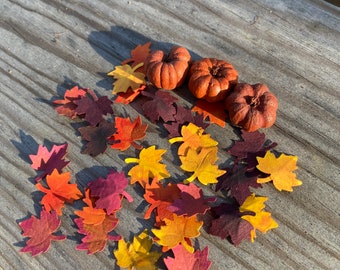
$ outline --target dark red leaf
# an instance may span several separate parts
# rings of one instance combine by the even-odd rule
[[[83,140],[88,141],[85,148],[82,153],[91,155],[92,156],[96,156],[101,153],[104,153],[107,147],[108,143],[108,138],[114,134],[115,130],[113,123],[110,123],[106,121],[101,121],[98,126],[90,126],[82,127],[78,129],[81,134]]]

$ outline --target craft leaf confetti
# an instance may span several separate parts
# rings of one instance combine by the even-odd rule
[[[49,248],[52,241],[58,241],[66,239],[66,235],[56,235],[54,234],[58,229],[60,227],[61,221],[58,217],[58,215],[55,211],[49,212],[43,209],[40,213],[40,219],[34,216],[32,216],[28,219],[20,222],[19,225],[23,231],[22,235],[30,238],[26,241],[26,246],[19,251],[24,252],[31,252],[33,256],[46,252]]]
[[[150,50],[151,42],[148,42],[143,45],[139,45],[132,50],[131,51],[131,58],[125,60],[121,63],[122,65],[129,64],[133,67],[141,63],[145,63],[145,61],[148,56],[150,52]]]
[[[267,174],[270,174],[270,176],[263,178],[258,178],[257,183],[264,183],[272,181],[276,189],[280,191],[284,190],[287,191],[293,191],[292,187],[296,186],[300,186],[303,182],[296,178],[296,174],[292,172],[297,169],[297,156],[288,156],[282,153],[277,159],[274,154],[269,151],[268,150],[264,158],[259,157],[257,158],[258,162],[257,169]]]
[[[127,243],[124,239],[118,240],[118,249],[114,251],[114,255],[117,260],[117,265],[123,268],[134,269],[156,270],[157,268],[155,264],[161,256],[161,253],[156,251],[151,251],[153,243],[152,239],[149,236],[146,230],[137,236],[134,236],[133,243]]]
[[[204,115],[204,119],[209,118],[210,122],[216,124],[221,127],[225,127],[225,122],[227,118],[227,115],[225,111],[225,107],[223,102],[208,102],[204,100],[200,99],[202,100],[196,100],[194,107],[193,106],[192,111],[197,112]]]
[[[144,63],[140,63],[133,67],[133,69],[130,65],[126,64],[125,64],[121,66],[116,66],[114,70],[108,73],[109,76],[113,76],[115,80],[114,85],[112,92],[113,93],[126,92],[131,87],[132,91],[136,91],[143,84],[145,84],[145,79],[144,81],[145,74],[141,72],[137,72],[136,70],[142,66],[144,65]]]
[[[208,247],[205,247],[202,251],[198,250],[197,250],[193,253],[191,253],[185,249],[182,245],[177,245],[176,247],[172,248],[172,251],[174,255],[174,258],[170,257],[164,258],[164,262],[168,270],[176,270],[180,269],[185,270],[195,270],[193,269],[202,270],[207,270],[211,267],[212,262],[208,260]]]
[[[189,252],[193,253],[194,249],[191,244],[190,238],[194,238],[200,236],[200,229],[203,225],[203,221],[197,221],[196,216],[188,217],[182,216],[178,216],[174,213],[172,219],[165,219],[165,224],[159,229],[152,229],[152,231],[157,238],[155,241],[163,247],[163,251],[170,249],[178,245],[178,244],[182,244]]]
[[[128,149],[131,145],[137,149],[142,149],[142,146],[134,141],[143,139],[146,135],[146,130],[148,126],[147,124],[143,124],[139,115],[133,122],[128,118],[116,117],[115,120],[116,133],[112,135],[109,139],[112,148],[117,149],[124,151]]]
[[[149,179],[157,178],[159,180],[170,177],[170,175],[166,168],[166,164],[160,163],[162,156],[167,150],[162,149],[158,149],[154,146],[147,147],[149,148],[144,148],[140,151],[139,158],[126,158],[125,161],[127,163],[139,163],[129,170],[128,174],[131,178],[131,184],[138,182],[144,187],[149,181]]]
[[[56,168],[51,174],[46,176],[46,180],[48,188],[44,187],[40,182],[36,184],[36,188],[41,191],[45,193],[45,194],[40,203],[45,207],[46,211],[52,211],[52,210],[56,211],[58,215],[62,215],[62,209],[64,206],[65,202],[71,203],[75,200],[81,199],[82,195],[76,184],[72,184],[68,183],[71,177],[69,172],[62,173],[60,174]]]

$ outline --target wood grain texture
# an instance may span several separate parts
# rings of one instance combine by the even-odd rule
[[[188,48],[195,59],[202,57],[213,57],[229,60],[239,72],[240,80],[252,83],[263,82],[277,95],[280,104],[277,121],[273,127],[264,131],[268,138],[279,143],[278,151],[299,156],[297,176],[304,184],[292,193],[279,193],[269,184],[256,193],[269,197],[267,206],[279,224],[279,228],[257,237],[254,244],[246,242],[235,248],[227,241],[208,235],[204,230],[196,244],[202,248],[209,244],[213,269],[340,269],[339,211],[340,149],[340,96],[339,85],[340,63],[340,9],[324,2],[315,0],[253,1],[193,1],[142,0],[138,1],[70,0],[2,0],[0,7],[0,124],[0,269],[115,269],[112,251],[117,246],[113,242],[101,253],[90,256],[74,249],[80,240],[72,221],[73,207],[66,207],[62,221],[62,232],[70,236],[66,241],[52,244],[52,248],[45,254],[33,258],[28,254],[18,253],[23,241],[17,222],[28,217],[29,213],[37,214],[37,195],[32,180],[36,173],[30,167],[28,155],[37,151],[38,144],[69,143],[70,170],[74,180],[83,187],[90,181],[105,175],[110,167],[126,170],[123,157],[136,155],[135,151],[129,150],[124,154],[112,150],[95,158],[80,154],[83,144],[69,119],[57,115],[50,101],[76,83],[96,90],[99,94],[111,96],[112,79],[104,75],[128,56],[131,49],[150,40],[154,48],[169,49],[172,44],[179,44]],[[120,223],[116,231],[126,239],[145,228],[151,228],[153,222],[143,220],[143,202],[140,189],[130,186],[127,190],[136,198],[132,204],[125,204],[119,215]],[[222,133],[220,127],[210,126],[208,131],[220,144],[220,161],[225,162],[231,158],[223,150],[232,144],[232,140],[238,138],[232,127],[226,126]],[[165,149],[169,147],[167,140],[160,137],[158,127],[144,119],[150,126],[145,142]],[[174,160],[175,158],[169,150],[164,159],[170,172],[180,180],[183,174]],[[118,115],[136,117],[139,112],[138,106],[113,105]],[[194,102],[189,94],[176,91],[181,103],[191,106]],[[207,195],[212,193],[211,188],[204,188]]]

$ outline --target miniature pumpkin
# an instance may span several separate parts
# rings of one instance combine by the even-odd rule
[[[157,50],[150,53],[145,62],[146,75],[149,81],[153,84],[158,88],[162,88],[168,90],[172,90],[181,85],[182,85],[185,80],[187,74],[189,70],[189,66],[191,58],[190,54],[186,48],[178,46],[173,46],[170,51],[167,55],[161,50]]]
[[[269,91],[268,87],[264,84],[257,83],[259,84],[252,85],[245,83],[238,83],[235,87],[232,93],[225,99],[225,107],[229,113],[230,121],[234,124],[241,127],[248,132],[252,132],[257,130],[260,128],[266,128],[272,126],[276,119],[276,113],[278,106],[278,101],[274,94]]]
[[[189,78],[188,88],[196,98],[200,99],[204,99],[210,102],[214,102],[223,100],[226,96],[229,90],[237,83],[238,77],[238,73],[231,64],[223,60],[218,60],[214,58],[204,58],[200,60],[193,63],[190,69],[189,73],[190,79]]]

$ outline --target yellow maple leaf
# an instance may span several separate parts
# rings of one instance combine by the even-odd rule
[[[179,156],[182,163],[181,168],[185,171],[194,172],[190,177],[185,180],[187,182],[193,182],[196,178],[204,185],[216,183],[218,182],[217,178],[225,173],[227,171],[218,169],[218,166],[214,164],[218,160],[217,153],[217,147],[210,148],[203,148],[199,153],[195,150],[189,148],[186,156]]]
[[[168,219],[164,219],[165,225],[161,226],[160,229],[152,229],[152,231],[157,238],[156,242],[163,246],[165,251],[174,247],[178,245],[178,244],[182,244],[189,252],[193,253],[194,249],[191,245],[190,238],[194,238],[200,236],[200,229],[203,225],[203,221],[197,221],[196,215],[190,217],[184,216],[178,216],[175,214],[173,214],[173,220]]]
[[[189,125],[183,125],[181,129],[181,133],[182,137],[176,137],[169,140],[170,143],[172,144],[176,142],[183,142],[180,146],[178,150],[178,155],[185,155],[187,151],[188,147],[198,151],[203,148],[214,147],[218,144],[218,142],[211,138],[209,134],[203,134],[204,130],[203,128],[199,127],[192,123],[187,124]]]
[[[161,255],[159,252],[151,251],[153,241],[149,236],[146,229],[139,235],[134,237],[133,242],[129,243],[122,239],[118,241],[118,249],[113,252],[117,260],[117,265],[123,268],[143,270],[150,270],[157,269],[155,264]]]
[[[265,173],[270,174],[270,176],[263,178],[258,178],[257,183],[264,183],[272,181],[276,189],[280,191],[284,190],[287,191],[293,191],[292,187],[301,185],[303,181],[296,179],[296,174],[292,172],[297,169],[297,165],[296,165],[298,157],[296,156],[288,156],[282,153],[277,159],[274,154],[269,151],[268,150],[263,158],[257,157],[258,164],[257,169]]]
[[[253,243],[256,236],[256,229],[263,233],[265,233],[269,230],[279,227],[275,220],[271,217],[271,213],[262,211],[265,207],[264,202],[269,198],[265,197],[256,197],[254,193],[247,197],[243,204],[239,208],[239,212],[252,212],[256,215],[243,215],[241,218],[249,222],[253,227],[250,233],[251,237],[251,240]]]
[[[140,72],[136,72],[136,70],[140,67],[144,65],[144,63],[139,63],[139,64],[133,67],[133,69],[130,65],[126,64],[121,66],[116,66],[114,70],[108,73],[109,76],[113,76],[116,80],[114,83],[114,85],[112,93],[126,92],[130,87],[133,91],[135,91],[140,88],[141,85],[145,83],[145,74]]]
[[[126,158],[124,163],[139,163],[129,170],[128,174],[131,178],[131,184],[138,182],[144,187],[148,183],[150,178],[156,178],[159,180],[166,178],[170,176],[169,172],[166,169],[166,165],[161,163],[162,155],[167,151],[164,149],[155,149],[155,146],[150,146],[150,147],[142,149],[139,155],[139,159],[137,158]]]

